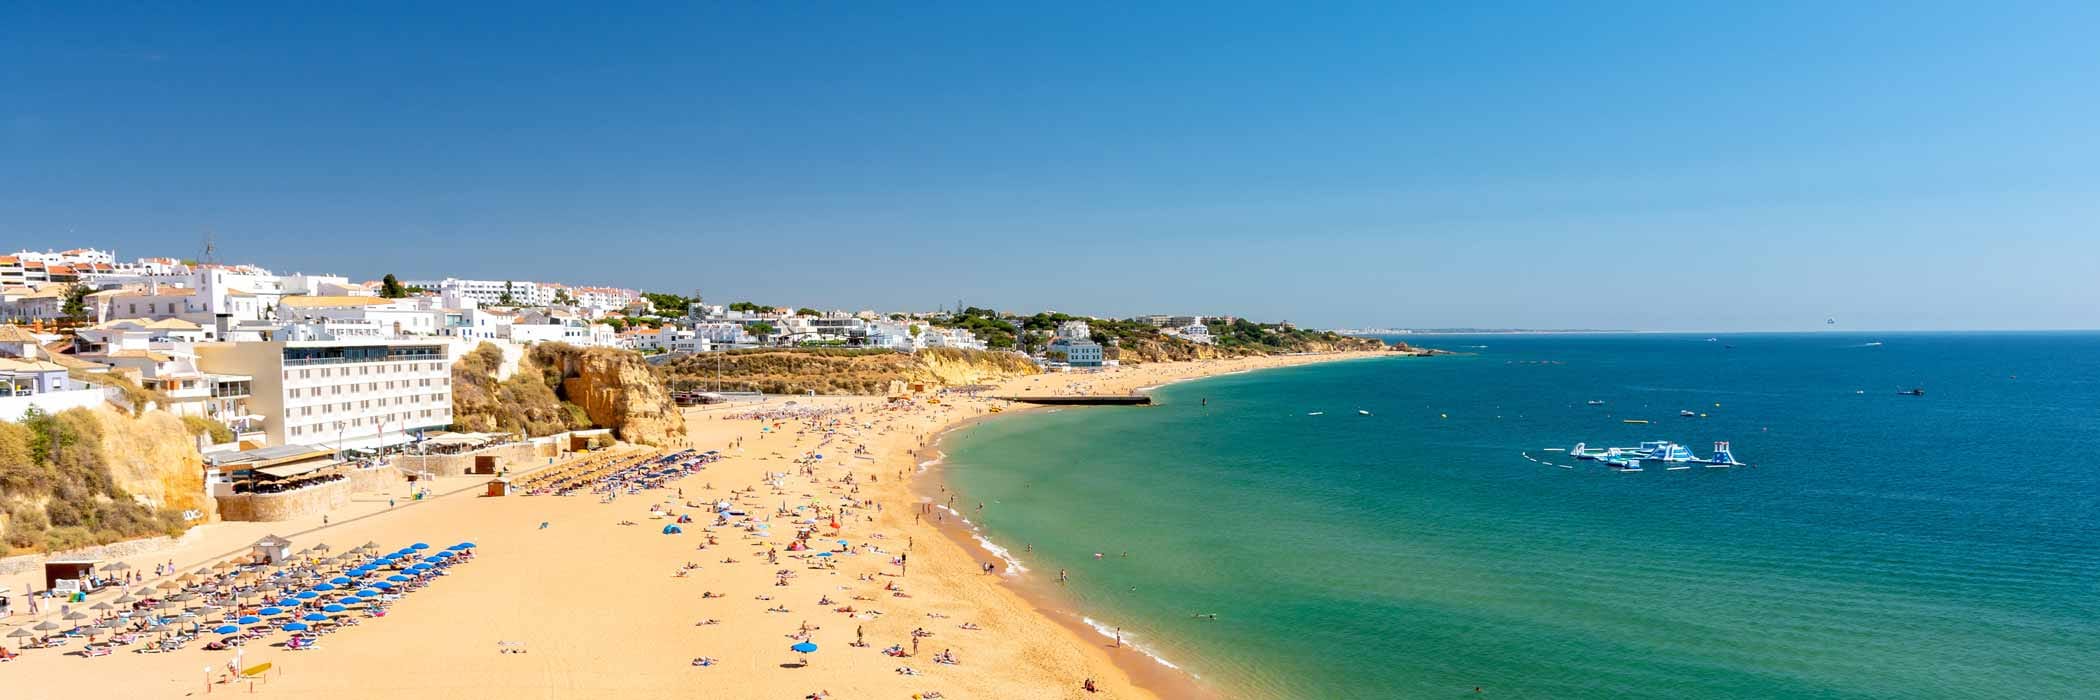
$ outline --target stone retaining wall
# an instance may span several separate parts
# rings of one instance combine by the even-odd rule
[[[41,553],[0,558],[0,576],[9,576],[33,571],[41,582],[43,562],[53,558],[88,558],[106,561],[165,549],[174,545],[177,539],[165,536],[154,537],[120,542],[57,553]]]
[[[283,521],[321,513],[348,505],[353,493],[392,491],[401,487],[405,479],[396,468],[389,466],[348,472],[348,479],[286,493],[258,494],[238,494],[220,497],[217,502],[220,518],[227,521]]]
[[[399,455],[392,458],[393,465],[409,471],[426,472],[436,476],[456,476],[469,473],[477,456],[497,456],[497,467],[517,471],[530,465],[544,463],[548,457],[557,456],[558,450],[551,444],[517,443],[463,453],[444,455]]]

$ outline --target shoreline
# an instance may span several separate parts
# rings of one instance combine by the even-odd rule
[[[479,496],[480,477],[441,481],[433,498],[390,506],[391,494],[359,493],[323,527],[319,517],[286,522],[213,524],[171,549],[126,558],[136,569],[173,559],[185,569],[231,554],[268,532],[288,535],[296,548],[449,539],[477,541],[476,563],[451,574],[452,581],[403,599],[386,618],[335,633],[318,652],[283,652],[280,633],[247,646],[247,663],[275,662],[270,679],[254,693],[305,698],[395,697],[446,700],[489,697],[686,697],[693,687],[739,688],[739,697],[801,697],[823,689],[844,697],[900,697],[936,689],[952,697],[1174,698],[1215,696],[1187,673],[1114,648],[1036,572],[986,577],[977,568],[994,555],[964,530],[947,531],[908,513],[942,483],[937,439],[993,415],[997,400],[956,396],[899,407],[880,397],[786,397],[724,411],[688,411],[689,445],[724,451],[726,458],[660,489],[607,500],[586,496]],[[32,649],[3,670],[31,698],[102,694],[166,697],[204,692],[198,669],[233,657],[192,648],[165,654],[118,653],[97,660]],[[837,537],[855,542],[821,567],[813,557],[767,565],[767,551],[788,541],[763,529],[688,526],[696,533],[670,538],[648,526],[654,508],[692,508],[690,501],[733,500],[784,531],[793,520],[828,514],[845,522]],[[1097,374],[1023,376],[1005,382],[1019,394],[1158,385],[1253,369],[1387,355],[1363,353],[1145,365]],[[785,647],[800,621],[823,649],[806,670]],[[890,658],[875,650],[910,641],[914,627],[939,633],[916,658]],[[746,414],[787,408],[829,411],[821,418],[777,418]],[[951,647],[963,663],[943,666],[928,657]],[[696,553],[702,530],[718,535],[721,543]],[[531,650],[530,657],[496,652],[503,643]],[[698,655],[722,659],[709,669],[687,663]],[[1103,692],[1086,694],[1078,686],[1089,677]],[[863,628],[871,648],[849,646]],[[831,457],[805,464],[801,458],[819,452]],[[916,548],[914,535],[929,535],[928,547]],[[840,602],[811,604],[824,592]],[[908,569],[894,560],[908,551]]]
[[[1135,686],[1163,698],[1194,698],[1214,700],[1228,696],[1195,672],[1126,636],[1122,648],[1099,640],[1114,639],[1113,625],[1093,618],[1099,611],[1085,611],[1058,587],[1012,556],[1011,550],[960,513],[937,504],[957,520],[936,526],[936,530],[958,547],[992,557],[1018,570],[1000,577],[1018,596],[1032,604],[1039,615],[1060,627],[1082,643],[1098,645]],[[1346,352],[1314,355],[1289,355],[1209,361],[1205,363],[1153,363],[1135,368],[1191,369],[1195,372],[1128,389],[1128,393],[1148,393],[1167,386],[1304,365],[1407,356],[1396,353]],[[911,485],[912,495],[922,502],[939,504],[939,495],[956,492],[940,466],[946,465],[945,441],[980,423],[993,419],[1047,413],[1050,406],[1016,404],[997,414],[984,414],[959,420],[941,428],[927,443],[936,455],[919,461],[920,468]],[[1261,365],[1203,372],[1209,362]],[[1135,408],[1088,407],[1092,410],[1144,410]],[[1285,360],[1280,362],[1251,362],[1247,360]]]

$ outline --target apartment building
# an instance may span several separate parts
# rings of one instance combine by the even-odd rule
[[[271,445],[304,444],[350,449],[368,449],[410,443],[420,431],[441,428],[453,423],[449,343],[435,340],[401,340],[377,338],[340,338],[309,326],[288,325],[271,341],[197,345],[200,367],[209,372],[252,376],[248,409],[260,418]]]

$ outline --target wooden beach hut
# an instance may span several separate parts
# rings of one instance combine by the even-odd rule
[[[487,482],[485,496],[488,497],[500,497],[510,495],[511,487],[510,481],[506,478],[496,478]]]
[[[271,564],[288,561],[292,558],[290,551],[291,541],[273,534],[270,534],[255,542],[251,547],[251,555],[257,563]]]

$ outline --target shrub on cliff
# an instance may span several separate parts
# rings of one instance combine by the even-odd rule
[[[496,378],[503,361],[502,351],[492,344],[484,343],[464,355],[453,367],[455,430],[474,432],[504,432],[536,437],[592,426],[563,404],[556,392],[560,379],[560,367],[547,367],[532,353],[521,359],[519,369],[506,381]]]
[[[211,440],[212,444],[224,444],[232,442],[235,438],[235,434],[227,426],[212,420],[197,416],[182,416],[182,421],[186,430],[193,436],[209,435]]]
[[[7,530],[1,539],[11,548],[54,551],[151,535],[179,533],[186,525],[176,510],[154,508],[138,503],[117,482],[104,447],[104,424],[95,412],[77,408],[53,415],[33,410],[18,424],[0,424],[0,496],[7,514]]]

